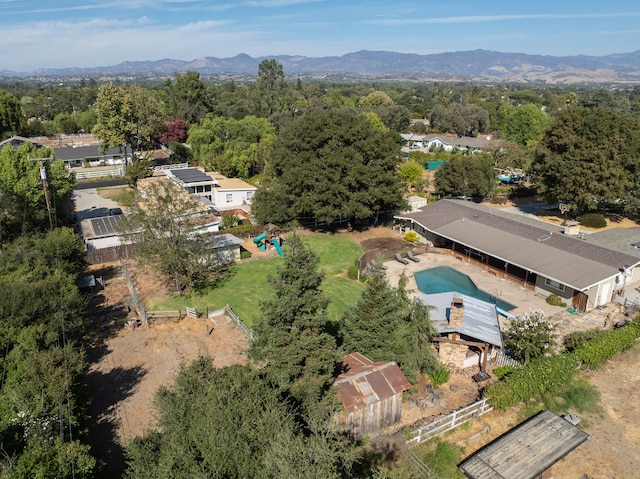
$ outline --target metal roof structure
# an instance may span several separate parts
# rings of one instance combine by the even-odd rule
[[[53,149],[55,154],[56,159],[63,160],[75,160],[89,158],[101,158],[115,156],[124,156],[123,151],[119,148],[110,148],[103,152],[99,152],[99,145],[86,145],[88,146],[71,147],[67,146]]]
[[[589,435],[565,419],[547,410],[540,413],[514,428],[463,461],[459,467],[469,479],[535,479],[570,452],[588,439]]]
[[[230,246],[241,245],[244,241],[234,235],[225,233],[223,234],[212,236],[207,237],[206,240],[207,244],[214,249],[218,249]]]
[[[413,221],[437,235],[487,254],[524,269],[569,286],[576,290],[583,291],[604,280],[620,274],[621,268],[634,266],[640,263],[640,258],[603,247],[588,241],[562,234],[562,229],[538,220],[504,212],[467,201],[456,199],[446,199],[429,204],[417,212],[399,216],[399,218]]]
[[[197,168],[184,168],[182,169],[175,169],[167,171],[168,175],[173,177],[182,182],[186,184],[203,183],[208,183],[213,184],[217,182],[215,180]]]
[[[433,324],[440,333],[450,333],[455,332],[479,341],[491,344],[502,348],[502,338],[496,306],[488,302],[456,292],[443,292],[445,293],[425,294],[419,295],[415,298],[430,307],[429,314]],[[453,297],[462,298],[464,310],[463,321],[461,327],[454,326],[449,323],[449,311]]]
[[[347,370],[335,380],[334,385],[337,389],[337,394],[346,411],[350,412],[367,407],[375,403],[391,397],[408,389],[411,385],[395,362],[384,362],[374,363],[359,353],[352,353],[344,356],[343,363]]]

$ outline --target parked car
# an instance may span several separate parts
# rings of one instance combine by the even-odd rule
[[[123,214],[123,210],[121,208],[117,207],[118,208],[109,208],[108,213],[109,216],[114,216],[121,215]]]

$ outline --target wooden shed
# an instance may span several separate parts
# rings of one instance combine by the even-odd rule
[[[343,373],[335,380],[334,385],[337,389],[337,394],[343,405],[344,419],[350,436],[355,439],[361,438],[365,435],[373,434],[400,421],[402,409],[402,393],[411,386],[396,362],[373,362],[359,353],[352,353],[345,356],[343,360]]]
[[[544,479],[553,478],[549,468],[590,437],[587,433],[577,427],[566,419],[547,410],[541,412],[507,432],[463,461],[459,467],[469,479]]]

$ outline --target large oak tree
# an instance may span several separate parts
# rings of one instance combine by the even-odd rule
[[[265,187],[257,191],[253,207],[254,214],[260,221],[285,222],[296,218],[306,222],[318,221],[332,223],[342,218],[354,222],[369,220],[380,212],[394,210],[404,205],[401,193],[402,186],[397,174],[397,168],[400,158],[400,148],[394,135],[377,130],[366,116],[349,109],[329,109],[310,112],[297,119],[281,131],[265,172]]]
[[[626,200],[631,201],[640,197],[637,179],[640,163],[640,126],[637,119],[619,114],[607,109],[573,107],[562,113],[548,130],[540,142],[533,161],[533,177],[539,192],[549,203],[561,201],[570,205],[580,211],[597,209],[602,202]]]

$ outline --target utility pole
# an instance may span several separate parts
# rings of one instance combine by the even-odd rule
[[[40,175],[43,185],[45,196],[45,198],[50,226],[50,230],[53,231],[54,227],[49,194],[46,172],[46,169],[43,162],[53,160],[52,156],[47,158],[29,158],[29,161],[38,161],[40,164]]]

